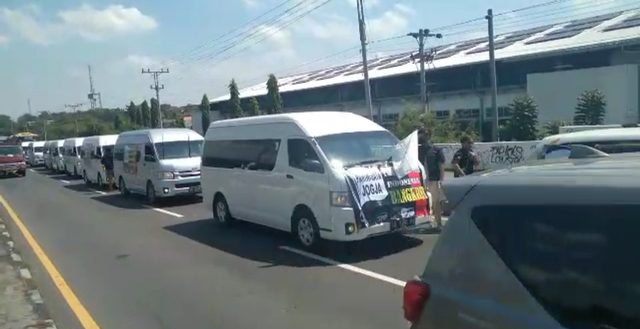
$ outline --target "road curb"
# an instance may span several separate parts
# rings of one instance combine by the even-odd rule
[[[34,312],[39,320],[35,323],[24,328],[51,329],[57,328],[54,322],[50,317],[47,309],[27,264],[23,260],[16,248],[10,233],[3,219],[0,217],[0,243],[2,246],[0,249],[0,258],[4,258],[11,266],[15,270],[16,274],[24,284],[26,288],[26,292],[25,299],[29,302],[32,307]]]

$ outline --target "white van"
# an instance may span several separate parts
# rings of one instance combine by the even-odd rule
[[[85,138],[69,138],[64,140],[63,147],[64,151],[63,155],[64,163],[64,170],[69,176],[78,177],[82,171],[81,165],[80,154],[82,143]]]
[[[28,150],[29,166],[34,167],[39,166],[44,164],[44,160],[43,155],[45,141],[35,141],[29,143]]]
[[[90,184],[95,183],[99,186],[105,185],[106,179],[106,174],[101,161],[104,154],[108,152],[112,152],[118,136],[114,134],[112,135],[104,135],[88,137],[83,140],[81,149],[82,167],[83,170],[82,175],[86,184]]]
[[[46,169],[50,169],[51,167],[51,158],[50,145],[52,141],[45,141],[44,145],[43,146],[43,162],[44,166]]]
[[[121,133],[117,139],[114,150],[114,177],[121,193],[127,196],[130,192],[145,195],[148,203],[153,204],[159,198],[183,195],[196,195],[201,193],[200,171],[203,142],[203,137],[193,130],[184,128],[174,128],[170,129],[154,129],[130,131]]]
[[[63,156],[64,150],[63,146],[64,140],[53,140],[49,145],[51,156],[51,169],[55,172],[64,172],[64,160]]]
[[[417,208],[417,199],[400,201],[392,187],[406,186],[404,182],[387,186],[389,181],[374,177],[369,182],[382,183],[382,189],[395,201],[387,201],[393,205],[378,206],[374,201],[369,209],[375,213],[373,224],[364,224],[352,204],[355,197],[347,181],[347,171],[353,169],[371,170],[380,164],[403,160],[406,151],[397,138],[381,126],[359,115],[348,112],[301,112],[225,120],[213,122],[206,132],[202,166],[203,202],[212,209],[215,220],[222,224],[228,224],[236,218],[292,233],[304,248],[314,249],[321,239],[343,241],[355,241],[424,224],[429,220],[428,213],[411,211],[411,207]],[[397,216],[402,211],[402,223],[410,216],[411,223],[397,227]],[[416,186],[423,190],[421,201],[428,202],[420,179]]]
[[[528,160],[554,159],[568,158],[570,151],[569,145],[576,144],[589,146],[608,154],[640,152],[640,128],[636,127],[631,127],[627,128],[614,128],[582,131],[549,136],[545,138],[537,145],[535,150]]]

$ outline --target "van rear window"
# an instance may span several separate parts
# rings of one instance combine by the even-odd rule
[[[622,205],[552,206],[540,205],[536,206],[489,206],[475,208],[472,212],[472,220],[496,253],[513,274],[543,308],[566,329],[600,328],[640,328],[640,253],[636,252],[640,247],[640,241],[637,237],[640,227],[640,205]]]

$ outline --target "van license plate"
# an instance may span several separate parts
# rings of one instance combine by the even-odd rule
[[[191,186],[189,189],[190,192],[193,193],[201,193],[201,186],[199,185],[197,186]]]

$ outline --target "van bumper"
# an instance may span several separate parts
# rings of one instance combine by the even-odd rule
[[[341,241],[359,241],[371,237],[393,233],[398,233],[408,232],[420,226],[430,222],[430,218],[427,216],[422,216],[416,217],[415,225],[404,228],[392,230],[390,222],[385,222],[350,232],[349,227],[353,227],[355,223],[354,213],[352,208],[344,208],[332,207],[331,211],[332,217],[332,225],[331,232],[325,229],[320,228],[320,234],[322,238],[330,240]]]
[[[184,195],[196,195],[201,193],[201,181],[200,176],[197,176],[184,179],[166,180],[158,181],[155,185],[156,192],[156,196],[161,197],[168,197]]]

